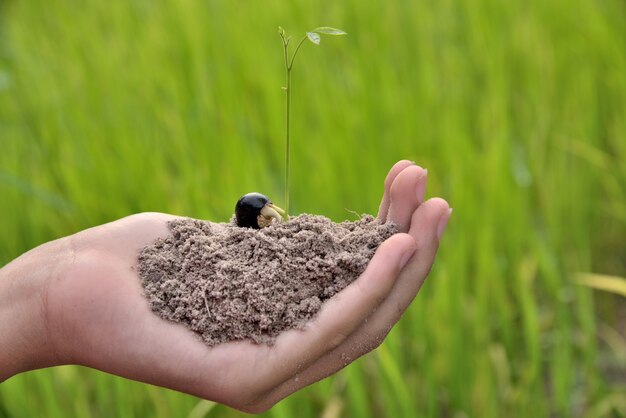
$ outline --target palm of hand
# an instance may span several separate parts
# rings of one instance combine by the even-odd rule
[[[325,304],[319,315],[302,331],[288,331],[279,336],[274,346],[257,345],[246,341],[228,343],[209,348],[182,326],[162,320],[151,311],[144,297],[135,267],[139,250],[156,239],[168,235],[166,222],[175,216],[155,213],[144,213],[84,231],[71,237],[70,256],[65,266],[51,278],[46,291],[46,316],[53,346],[59,363],[81,364],[126,377],[174,389],[230,405],[249,412],[263,411],[289,394],[334,372],[379,345],[418,291],[430,268],[438,245],[437,223],[448,214],[448,203],[438,198],[421,204],[426,179],[425,170],[404,161],[393,167],[387,178],[379,218],[393,220],[405,234],[396,234],[381,246],[363,274],[358,280]],[[400,260],[407,251],[411,254],[416,245],[418,250],[401,272]]]

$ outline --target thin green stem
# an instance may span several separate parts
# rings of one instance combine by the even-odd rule
[[[297,54],[304,41],[307,39],[307,36],[305,35],[298,44],[293,54],[288,66],[288,70],[290,71],[293,66],[294,61]]]
[[[307,36],[303,37],[296,47],[290,59],[288,48],[290,38],[286,38],[283,33],[279,33],[283,42],[286,80],[286,86],[284,87],[286,95],[286,136],[285,159],[286,163],[285,170],[285,209],[285,218],[287,221],[289,216],[290,164],[290,123],[291,91],[291,72],[295,58],[302,45],[307,38]]]
[[[291,90],[290,81],[290,65],[288,53],[289,38],[287,38],[281,33],[281,38],[283,42],[286,80],[285,90],[286,96],[286,129],[285,168],[285,187],[284,189],[285,197],[284,201],[285,219],[288,219],[289,213],[289,188],[290,166],[290,88]]]
[[[285,159],[286,161],[285,184],[285,217],[288,218],[289,214],[289,207],[290,163],[290,117],[291,95],[291,68],[288,66],[286,69],[286,137]]]

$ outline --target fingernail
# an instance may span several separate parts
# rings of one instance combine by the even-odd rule
[[[418,203],[421,204],[424,202],[425,194],[426,192],[428,171],[427,169],[423,169],[423,173],[418,180],[417,185],[417,191],[416,189]]]
[[[415,247],[412,247],[404,253],[401,259],[400,258],[399,269],[401,270],[405,267],[408,262],[413,255],[415,251]]]
[[[450,209],[443,215],[441,217],[438,223],[437,230],[437,234],[438,240],[441,240],[441,238],[445,230],[453,210],[452,208],[448,208]]]

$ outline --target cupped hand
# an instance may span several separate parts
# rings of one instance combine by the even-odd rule
[[[378,346],[418,292],[432,265],[443,230],[450,214],[449,205],[439,198],[423,201],[427,177],[427,171],[410,162],[402,160],[393,167],[387,177],[379,213],[380,220],[396,222],[401,232],[391,237],[380,246],[363,274],[353,283],[325,303],[317,316],[302,330],[289,330],[280,335],[273,346],[259,345],[246,341],[231,342],[209,348],[184,326],[163,320],[153,313],[143,295],[137,271],[137,256],[141,248],[168,233],[167,222],[175,216],[155,213],[138,214],[81,232],[65,239],[66,259],[51,275],[44,289],[44,321],[55,364],[79,364],[128,378],[173,389],[222,403],[247,412],[261,412],[292,393],[341,369],[354,360]]]

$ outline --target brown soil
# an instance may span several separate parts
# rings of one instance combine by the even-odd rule
[[[396,232],[394,224],[383,224],[368,215],[355,222],[334,223],[322,216],[301,215],[291,218],[288,222],[275,224],[259,230],[238,227],[233,224],[219,224],[188,218],[178,219],[169,223],[171,235],[144,248],[139,255],[139,272],[146,295],[153,311],[165,319],[183,324],[196,333],[210,346],[233,340],[250,339],[257,343],[272,344],[278,334],[287,329],[300,328],[318,312],[324,302],[343,289],[361,274],[377,248],[382,242]]]

